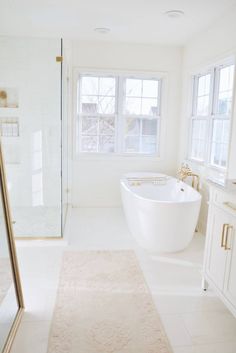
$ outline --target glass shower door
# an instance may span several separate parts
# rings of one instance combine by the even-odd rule
[[[48,237],[61,237],[61,161],[62,157],[61,134],[61,63],[55,60],[61,53],[61,39],[4,38],[0,40],[0,91],[4,91],[7,96],[5,106],[0,106],[0,124],[4,158],[6,165],[7,179],[15,237],[24,237],[41,238]]]

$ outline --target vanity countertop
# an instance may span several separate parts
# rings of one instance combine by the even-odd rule
[[[220,183],[217,182],[217,181],[209,179],[206,180],[209,185],[210,186],[214,187],[224,192],[229,193],[235,193],[236,195],[236,180],[234,179],[230,179],[226,180],[224,184]]]

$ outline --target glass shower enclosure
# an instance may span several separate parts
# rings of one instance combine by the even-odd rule
[[[6,38],[0,38],[0,130],[7,177],[7,185],[9,193],[14,232],[16,237],[25,238],[53,238],[62,237],[64,221],[63,212],[66,212],[66,205],[63,205],[63,196],[67,187],[66,183],[62,181],[63,175],[68,172],[62,169],[62,163],[65,169],[67,164],[62,162],[66,157],[63,153],[62,135],[65,117],[63,113],[62,93],[63,87],[62,46],[62,39],[18,38]]]

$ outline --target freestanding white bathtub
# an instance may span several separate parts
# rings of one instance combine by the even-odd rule
[[[140,246],[150,251],[157,252],[174,252],[182,250],[188,246],[192,239],[196,227],[200,209],[201,201],[201,195],[197,191],[187,184],[176,179],[162,174],[152,173],[132,173],[124,176],[120,181],[123,206],[129,228],[132,234]]]

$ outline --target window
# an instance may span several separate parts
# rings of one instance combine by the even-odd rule
[[[227,164],[228,149],[230,136],[230,125],[233,89],[234,73],[234,64],[228,64],[215,67],[210,71],[203,74],[194,76],[193,83],[193,98],[192,105],[191,128],[190,141],[189,158],[193,160],[205,163],[210,166],[218,168],[226,168]]]
[[[130,153],[134,152],[139,153],[146,153],[155,154],[157,150],[158,122],[160,114],[159,111],[160,107],[159,100],[159,82],[156,80],[151,80],[129,79],[125,79],[125,94],[124,105],[125,127],[125,152]]]
[[[135,154],[137,153],[153,155],[159,153],[160,101],[160,95],[161,81],[158,79],[134,78],[119,76],[111,76],[80,74],[78,81],[77,109],[78,121],[78,142],[79,152],[108,153],[118,153]]]
[[[82,76],[80,80],[80,106],[79,110],[80,124],[80,152],[115,152],[115,137],[116,103],[116,78],[112,77],[102,77]]]

